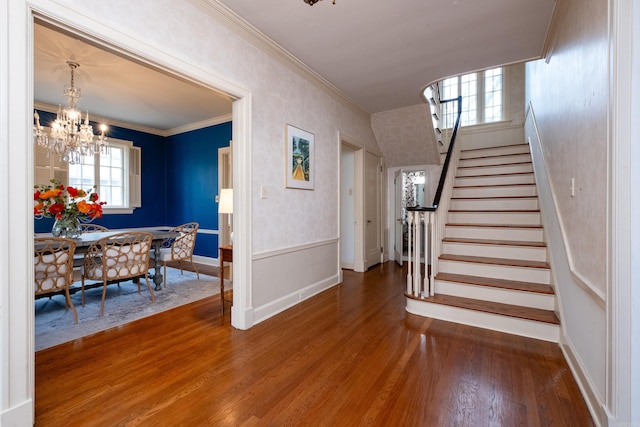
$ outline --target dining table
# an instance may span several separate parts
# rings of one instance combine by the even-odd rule
[[[129,232],[137,232],[142,231],[151,233],[153,237],[152,240],[154,266],[153,264],[154,273],[149,275],[152,279],[155,286],[155,291],[159,291],[162,289],[163,277],[161,272],[160,251],[165,240],[178,237],[180,233],[167,230],[138,228],[136,229],[112,229],[108,231],[85,233],[81,234],[80,237],[73,239],[76,243],[76,254],[84,254],[92,244],[104,238],[112,236],[120,233]],[[51,236],[51,233],[38,233],[35,237],[42,237]]]

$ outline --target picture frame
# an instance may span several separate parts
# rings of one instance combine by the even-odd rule
[[[314,189],[314,134],[287,124],[286,127],[286,187],[290,188],[312,190]]]

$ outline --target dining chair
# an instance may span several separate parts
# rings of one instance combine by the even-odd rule
[[[182,275],[183,271],[182,266],[182,261],[189,261],[193,267],[199,281],[199,273],[192,259],[199,223],[195,222],[190,222],[175,227],[170,231],[180,233],[177,237],[164,240],[160,249],[158,259],[163,265],[163,287],[166,287],[166,280],[167,276],[166,271],[167,263],[174,261],[178,262],[180,269]]]
[[[100,315],[103,316],[107,285],[113,283],[118,283],[127,279],[139,279],[144,277],[151,296],[152,302],[155,302],[154,292],[150,285],[148,278],[148,271],[153,235],[148,232],[122,232],[99,240],[90,245],[84,256],[81,287],[82,295],[82,306],[85,302],[85,280],[93,280],[102,281],[103,288]],[[137,280],[138,292],[140,294],[140,280]]]
[[[73,257],[76,247],[76,242],[71,239],[59,237],[42,237],[34,239],[34,274],[35,296],[51,295],[55,293],[64,292],[65,298],[65,310],[71,307],[74,317],[74,323],[78,324],[78,316],[73,302],[70,297],[69,287],[73,284]]]
[[[82,223],[81,222],[80,227],[83,233],[104,232],[109,231],[109,229],[108,228],[97,224],[87,223]]]

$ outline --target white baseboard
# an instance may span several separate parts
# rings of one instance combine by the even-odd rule
[[[34,423],[33,413],[34,415],[34,403],[32,399],[27,399],[20,404],[4,410],[0,415],[0,426],[18,427],[21,426],[32,426]]]
[[[253,315],[254,325],[276,315],[301,302],[342,282],[339,274],[326,279],[297,291],[254,309]]]
[[[578,386],[589,410],[597,426],[612,426],[606,421],[607,415],[604,408],[604,404],[595,392],[596,389],[586,372],[582,369],[582,364],[576,354],[571,343],[564,333],[559,343],[560,348]]]

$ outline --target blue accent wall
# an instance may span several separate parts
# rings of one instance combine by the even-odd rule
[[[194,221],[199,223],[201,229],[218,230],[218,204],[214,201],[218,191],[218,148],[227,147],[232,138],[230,121],[222,124],[179,134],[168,138],[166,149],[168,162],[167,167],[167,223],[173,225]],[[195,254],[213,257],[217,257],[218,235],[199,233],[196,242]]]
[[[109,126],[106,137],[132,141],[134,146],[141,147],[142,177],[141,183],[142,199],[142,207],[134,209],[133,214],[107,214],[93,222],[111,229],[139,227],[172,226],[194,221],[199,223],[201,229],[218,230],[217,204],[215,200],[218,182],[218,148],[228,146],[231,139],[231,122],[230,122],[169,137],[165,137],[115,126]],[[194,254],[209,257],[217,258],[217,234],[198,233]],[[36,233],[50,232],[54,221],[50,217],[34,221],[34,229]],[[41,122],[45,127],[55,119],[55,114],[38,110]],[[91,123],[97,130],[97,123]]]

